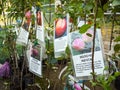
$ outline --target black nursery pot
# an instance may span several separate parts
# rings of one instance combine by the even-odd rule
[[[120,90],[120,76],[118,76],[117,78],[116,76],[115,82],[115,86],[116,90]]]

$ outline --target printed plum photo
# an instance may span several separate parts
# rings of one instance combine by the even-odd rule
[[[82,34],[78,33],[80,32],[75,32],[71,33],[71,45],[72,53],[73,55],[77,55],[85,53],[90,53],[92,50],[93,41],[92,43],[93,37],[93,31],[92,30],[88,30],[86,33]],[[99,51],[100,49],[98,37],[97,33],[95,39],[96,44],[95,42],[95,51]],[[88,33],[89,35],[90,36],[87,35]]]

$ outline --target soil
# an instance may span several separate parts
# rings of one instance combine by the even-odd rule
[[[23,90],[64,90],[65,82],[65,80],[62,80],[58,79],[59,74],[61,70],[65,65],[59,65],[58,64],[57,69],[53,69],[44,67],[43,70],[43,76],[47,76],[42,78],[41,78],[34,75],[32,76],[34,77],[28,77],[27,81],[28,80],[32,78],[34,78],[35,81],[33,81],[37,83],[33,84],[28,84],[28,86]],[[17,89],[17,87],[16,85],[16,89],[14,88],[15,89],[10,89],[10,86],[9,79],[2,79],[4,78],[0,79],[0,90],[15,90],[19,90],[21,88]],[[90,88],[92,90],[93,90],[93,88],[90,82],[88,81],[87,80],[84,84]],[[112,90],[116,90],[114,88],[114,81],[111,85]],[[103,90],[102,88],[97,86],[96,89],[97,90]],[[48,81],[50,81],[50,87],[48,87],[49,85]],[[43,89],[40,89],[41,88]]]

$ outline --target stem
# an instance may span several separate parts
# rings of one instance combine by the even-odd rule
[[[49,22],[44,14],[44,18],[47,23],[48,25],[49,23]]]
[[[113,35],[114,27],[115,15],[117,13],[114,12],[112,21],[112,25],[111,34],[110,41],[110,45],[109,50],[111,50],[111,47]]]
[[[27,61],[25,61],[27,56],[26,55],[25,53],[27,49],[27,47],[24,47],[25,52],[24,50],[23,54],[24,56],[22,65],[22,69],[20,73],[21,74],[20,77],[21,75],[20,80],[20,86],[21,90],[23,90],[22,86],[23,78],[23,73],[24,69],[26,66],[25,67],[26,62]]]
[[[49,28],[51,26],[50,22],[51,24],[51,0],[49,2],[50,11],[49,14],[49,24],[48,22]],[[49,64],[47,69],[48,73],[48,78],[50,75],[49,76],[50,73],[50,68]],[[48,52],[50,47],[50,42],[48,38]],[[49,53],[48,55],[48,60],[49,62],[51,57]],[[50,35],[49,31],[48,33],[48,37]]]
[[[93,41],[93,45],[92,49],[93,47],[92,52],[92,71],[93,75],[92,73],[93,77],[93,82],[97,81],[95,80],[95,76],[94,65],[94,55],[95,43],[96,30],[96,23],[97,13],[98,5],[97,7],[98,0],[95,0],[95,4],[94,13],[94,30]],[[96,90],[95,86],[94,85],[93,90]]]
[[[86,15],[86,11],[84,10],[85,15],[84,19],[85,21],[85,25],[86,23],[86,17],[87,19]],[[87,1],[85,0],[84,3],[86,6]]]
[[[5,15],[6,17],[4,9],[4,3],[6,3],[1,1],[2,3],[1,2],[2,6],[3,7],[1,7],[3,11],[2,14],[3,12],[3,17],[4,21],[3,19],[4,25],[6,28],[6,23],[5,19],[6,21]]]
[[[49,26],[50,28],[51,18],[51,0],[50,1],[49,5],[50,9],[49,18]]]

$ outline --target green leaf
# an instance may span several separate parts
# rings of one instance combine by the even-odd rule
[[[97,83],[92,81],[91,79],[90,82],[92,85],[92,86],[96,86],[97,84]]]
[[[67,55],[70,55],[70,51],[69,46],[67,46],[65,52]]]
[[[114,51],[117,52],[119,52],[120,50],[120,44],[116,44],[114,47]]]
[[[120,75],[120,72],[115,72],[114,76],[116,77]]]
[[[115,76],[109,76],[108,81],[107,79],[107,84],[110,84],[114,79],[115,81]]]
[[[67,79],[65,78],[69,76],[68,75],[70,74],[70,72],[66,72],[64,75],[63,73],[62,80]]]
[[[112,3],[113,6],[117,6],[120,5],[120,0],[114,0]]]
[[[109,3],[107,2],[103,7],[104,11],[106,11],[108,9]]]
[[[97,18],[102,18],[104,15],[104,13],[102,9],[100,8],[98,8]]]
[[[109,70],[109,66],[105,66],[104,70]]]
[[[94,6],[93,3],[89,2],[90,3],[86,3],[85,10],[89,11],[93,9]]]
[[[80,27],[79,33],[84,33],[92,26],[89,24],[84,24],[84,25]]]
[[[102,75],[100,76],[99,76],[96,78],[97,82],[101,83],[104,82],[105,78],[105,77],[106,76]]]
[[[113,41],[117,42],[120,41],[120,36],[116,37],[117,38]]]

